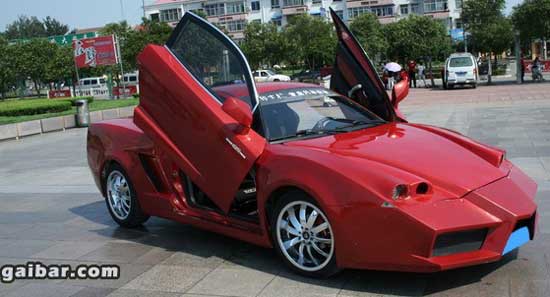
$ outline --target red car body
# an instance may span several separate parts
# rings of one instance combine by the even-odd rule
[[[355,98],[356,103],[369,105],[380,117],[387,119],[385,124],[341,134],[282,142],[271,142],[252,129],[247,130],[240,124],[249,120],[246,113],[239,115],[240,103],[222,104],[211,99],[209,92],[178,60],[168,47],[150,45],[139,56],[141,100],[132,119],[106,121],[90,125],[88,137],[88,161],[97,185],[105,196],[105,169],[114,162],[123,167],[133,182],[141,208],[148,215],[161,217],[195,226],[265,247],[275,246],[270,235],[269,215],[274,203],[286,190],[297,189],[313,197],[330,221],[334,230],[337,267],[346,268],[431,272],[496,261],[501,258],[513,232],[526,226],[531,240],[536,230],[536,183],[506,160],[503,151],[477,142],[452,131],[431,126],[407,123],[397,110],[397,103],[408,93],[407,82],[396,86],[392,101],[385,95],[382,105],[372,103],[366,98]],[[344,92],[340,78],[346,81],[347,89],[363,80],[376,90],[385,91],[371,64],[344,25],[335,18],[341,45],[355,57],[356,66],[364,71],[362,78],[351,72],[349,61],[339,51],[333,71],[333,89]],[[245,220],[230,214],[240,184],[252,171],[255,181],[258,221]],[[203,190],[217,207],[218,211],[194,207],[189,201],[183,175]],[[292,83],[265,83],[255,85],[258,95],[294,88],[318,86]],[[246,94],[246,88],[241,84],[217,87],[217,92],[229,98],[239,98]],[[402,191],[394,195],[399,184]]]

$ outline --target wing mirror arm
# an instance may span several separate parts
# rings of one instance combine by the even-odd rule
[[[351,88],[348,92],[347,94],[349,99],[350,98],[351,98],[355,92],[363,88],[361,84],[357,84]]]

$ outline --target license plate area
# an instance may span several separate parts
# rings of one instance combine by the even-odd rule
[[[502,254],[504,255],[523,245],[529,241],[530,239],[530,233],[529,228],[526,226],[520,228],[516,230],[511,234],[505,247]]]

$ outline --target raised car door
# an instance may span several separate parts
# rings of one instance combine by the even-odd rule
[[[200,189],[220,210],[227,213],[240,185],[265,147],[265,139],[252,130],[245,134],[239,133],[238,122],[222,110],[222,104],[228,96],[227,89],[239,100],[246,102],[253,111],[258,105],[258,96],[248,62],[235,43],[215,27],[194,14],[187,12],[182,18],[164,47],[151,45],[147,46],[138,58],[140,69],[140,103],[135,112],[134,121],[158,146],[173,163],[173,170],[168,174],[175,178],[185,174],[185,180],[193,183],[193,190]]]
[[[335,60],[331,77],[331,89],[343,95],[349,95],[354,100],[367,108],[385,120],[391,121],[395,119],[395,114],[389,97],[380,78],[377,73],[375,68],[360,44],[346,25],[331,8],[331,16],[336,29],[338,41]]]

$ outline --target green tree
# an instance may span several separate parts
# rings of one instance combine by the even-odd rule
[[[388,24],[383,27],[384,34],[387,38],[388,46],[387,55],[392,59],[404,62],[408,59],[419,59],[423,57],[431,57],[435,59],[442,59],[450,53],[451,49],[451,42],[444,25],[430,17],[412,15],[395,23]]]
[[[512,15],[512,20],[515,27],[520,33],[521,39],[530,41],[534,39],[550,39],[550,0],[526,0],[521,4],[514,7]]]
[[[53,54],[45,63],[45,68],[44,81],[47,82],[60,83],[58,82],[72,80],[74,76],[74,70],[73,51],[71,46],[62,46],[56,45],[52,48]]]
[[[280,63],[285,59],[286,47],[287,46],[285,36],[279,32],[276,25],[271,23],[263,24],[256,22],[251,22],[245,27],[244,38],[241,47],[252,67],[261,67],[262,64],[267,64],[270,66]]]
[[[129,70],[133,70],[137,69],[137,57],[147,44],[153,44],[164,45],[172,33],[172,28],[165,23],[153,21],[147,19],[143,19],[143,23],[135,30],[128,32],[123,46],[121,50],[122,57],[126,68]]]
[[[388,45],[381,25],[376,15],[372,13],[365,13],[353,19],[350,25],[350,29],[356,37],[370,57],[379,57],[385,55]]]
[[[294,16],[289,20],[289,24],[284,28],[283,32],[288,43],[289,62],[296,65],[302,63],[311,69],[315,69],[327,64],[333,64],[336,42],[336,36],[332,24],[323,19],[304,14]]]
[[[16,54],[13,50],[13,46],[9,46],[7,42],[4,38],[0,37],[0,97],[3,99],[5,96],[5,92],[9,90],[10,86],[14,85],[16,81],[16,77],[14,61],[12,57]]]
[[[23,15],[13,22],[6,27],[5,36],[8,40],[36,38],[41,37],[47,37],[55,35],[61,35],[68,32],[68,26],[49,16],[42,21],[34,16],[30,17]]]
[[[477,0],[475,1],[466,1],[464,2],[461,16],[463,20],[466,31],[470,33],[471,37],[471,43],[475,50],[489,54],[493,53],[498,53],[510,48],[513,40],[513,27],[509,19],[504,16],[503,11],[505,7],[505,0]],[[488,77],[488,83],[491,83],[492,72],[490,59],[488,59],[489,70]]]
[[[48,16],[43,20],[43,24],[45,31],[47,37],[51,36],[62,35],[66,34],[69,30],[69,29],[68,25],[64,24],[57,20],[49,16]]]
[[[57,45],[49,42],[46,39],[36,38],[26,42],[24,42],[14,45],[14,49],[17,54],[12,56],[15,62],[17,73],[17,78],[20,80],[30,79],[33,83],[38,96],[40,96],[41,83],[45,81],[46,75],[46,69],[47,61],[55,55]]]

